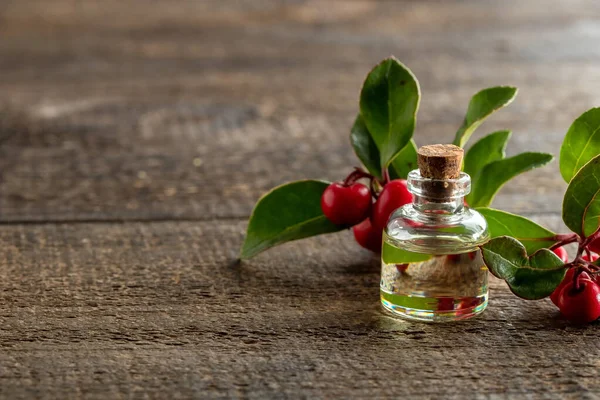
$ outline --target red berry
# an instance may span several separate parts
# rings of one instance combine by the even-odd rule
[[[469,299],[464,299],[460,301],[458,308],[461,309],[466,309],[474,307],[480,304],[481,304],[481,299],[477,298],[471,298]]]
[[[453,297],[441,297],[436,300],[438,301],[437,308],[438,311],[450,311],[454,310],[455,306]]]
[[[457,307],[457,315],[466,315],[474,310],[473,309],[473,308],[481,304],[481,299],[476,298],[473,298],[469,299],[465,299],[461,300]]]
[[[592,263],[598,260],[599,256],[597,253],[591,252],[591,261],[587,254],[584,254],[582,257],[583,260],[590,262],[592,262]],[[592,278],[596,283],[600,284],[600,275],[595,274]]]
[[[567,270],[567,271],[562,281],[556,288],[550,296],[551,301],[557,306],[559,305],[559,301],[560,295],[565,286],[573,282],[574,275],[576,271],[576,268],[571,268]],[[591,280],[590,276],[585,272],[584,272],[579,275],[578,281],[584,279]]]
[[[593,240],[590,244],[589,242],[588,248],[592,251],[598,253],[600,253],[600,238]]]
[[[569,269],[568,269],[563,279],[559,285],[558,285],[550,296],[551,301],[557,306],[558,306],[558,302],[559,296],[562,290],[566,285],[567,283],[572,282],[575,271],[575,268],[571,268]]]
[[[409,265],[407,264],[396,264],[397,271],[400,273],[405,273],[408,268]]]
[[[562,247],[559,247],[553,250],[556,255],[565,263],[569,262],[568,261],[568,255],[566,250]]]
[[[578,289],[573,282],[568,283],[562,290],[559,296],[558,304],[561,314],[571,321],[579,323],[592,322],[600,317],[600,287],[594,282],[588,279],[580,279],[578,283]]]
[[[369,216],[371,204],[371,194],[368,187],[360,183],[355,183],[348,186],[338,183],[331,183],[325,190],[321,198],[321,208],[326,217],[332,222],[337,225],[345,225],[352,226],[359,223]]]
[[[397,179],[389,182],[385,185],[376,202],[375,203],[372,216],[373,225],[379,230],[383,231],[392,212],[404,205],[412,202],[412,196],[407,187],[406,180]]]
[[[376,253],[380,253],[382,246],[382,231],[377,230],[373,227],[369,218],[366,218],[364,221],[357,225],[352,228],[355,239],[359,245],[367,249]]]
[[[558,306],[558,301],[560,293],[566,284],[572,281],[574,275],[575,269],[573,268],[568,269],[562,282],[558,285],[554,291],[550,296],[551,301]],[[568,261],[568,255],[566,251],[562,246],[553,250],[556,255],[565,263],[569,262]]]

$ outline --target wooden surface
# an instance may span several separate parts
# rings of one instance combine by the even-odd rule
[[[595,398],[600,392],[597,326],[574,327],[563,321],[549,301],[525,302],[511,295],[502,283],[494,282],[489,309],[479,319],[450,325],[415,324],[394,320],[381,312],[378,303],[379,261],[353,243],[349,231],[288,244],[243,263],[235,263],[249,214],[257,198],[272,186],[298,178],[341,179],[356,163],[348,139],[362,81],[371,66],[392,53],[408,65],[420,79],[423,96],[415,139],[420,145],[453,139],[471,95],[488,85],[511,84],[521,88],[517,100],[482,126],[478,135],[505,127],[514,131],[508,153],[526,150],[557,151],[571,120],[600,102],[600,2],[531,0],[483,1],[220,1],[6,1],[0,3],[0,396],[6,398],[518,398]],[[494,206],[528,215],[552,229],[563,229],[558,215],[564,188],[556,163],[521,177],[503,189]]]

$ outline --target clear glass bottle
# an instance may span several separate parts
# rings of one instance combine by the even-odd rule
[[[382,266],[380,289],[381,301],[384,308],[394,314],[408,319],[437,322],[465,319],[481,313],[488,304],[488,272],[483,262],[478,246],[486,242],[489,237],[486,221],[482,215],[464,204],[464,198],[470,191],[470,176],[461,172],[457,179],[437,180],[423,177],[418,169],[409,173],[407,181],[409,191],[414,195],[413,203],[405,205],[392,214],[383,235]]]

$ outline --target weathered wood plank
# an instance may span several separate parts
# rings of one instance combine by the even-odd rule
[[[355,162],[347,138],[361,82],[372,64],[393,53],[409,65],[420,79],[424,95],[416,137],[420,145],[449,139],[459,125],[470,96],[481,87],[510,83],[522,89],[517,102],[484,125],[481,133],[508,127],[515,131],[509,154],[529,148],[555,152],[571,120],[600,101],[594,82],[600,78],[597,22],[600,17],[600,4],[583,1],[433,1],[371,2],[179,1],[83,2],[34,0],[0,4],[0,199],[0,290],[0,398],[190,398],[349,397],[398,398],[581,398],[599,393],[595,325],[579,328],[564,322],[549,301],[527,302],[513,297],[501,282],[494,281],[490,307],[480,318],[452,325],[408,324],[383,315],[378,304],[379,261],[353,243],[349,232],[287,244],[242,264],[234,263],[251,207],[261,193],[282,182],[306,177],[340,179]],[[503,209],[530,213],[551,229],[562,230],[558,215],[563,187],[556,164],[521,178],[503,191],[496,204]],[[15,221],[45,222],[18,226]],[[140,222],[160,219],[193,221]]]
[[[524,149],[558,152],[560,141],[570,122],[584,110],[600,103],[600,96],[592,83],[599,80],[596,19],[600,16],[599,6],[585,2],[553,2],[540,8],[538,1],[514,1],[499,4],[478,2],[356,2],[324,6],[316,2],[281,4],[273,2],[181,2],[153,7],[135,7],[144,18],[132,18],[130,5],[107,1],[101,8],[87,3],[75,6],[69,1],[8,3],[2,13],[2,28],[6,38],[0,45],[0,103],[11,103],[12,109],[32,115],[23,129],[2,130],[0,152],[3,181],[0,192],[0,217],[4,221],[246,217],[259,195],[281,182],[307,177],[341,179],[355,163],[346,137],[357,107],[358,90],[367,70],[381,58],[393,53],[408,64],[420,78],[424,95],[416,137],[419,144],[448,141],[459,125],[469,97],[482,87],[510,83],[522,88],[517,102],[481,128],[481,133],[508,127],[515,131],[509,153]],[[555,164],[521,178],[503,191],[496,206],[516,212],[556,212],[560,207],[563,187]],[[8,125],[19,118],[10,110],[1,115]]]
[[[358,163],[349,145],[348,130],[350,123],[346,118],[317,115],[302,117],[291,115],[261,118],[250,108],[220,108],[222,121],[216,116],[213,121],[201,122],[215,109],[210,107],[183,106],[170,110],[157,110],[136,115],[131,112],[110,112],[112,121],[131,120],[132,132],[108,122],[106,128],[80,122],[28,123],[31,130],[4,134],[6,138],[0,149],[2,172],[2,189],[0,197],[0,215],[4,221],[39,220],[131,219],[247,217],[259,196],[271,188],[286,181],[308,178],[343,179]],[[503,190],[496,204],[501,208],[518,212],[557,212],[560,208],[564,186],[555,164],[521,177]],[[559,135],[550,136],[543,146],[538,145],[539,136],[515,133],[510,152],[514,154],[517,148],[550,150],[556,152],[559,147]],[[418,135],[420,144],[440,141],[440,131],[448,141],[455,124],[429,124]],[[101,110],[84,118],[102,121]],[[241,124],[237,126],[221,128],[219,124]]]
[[[549,301],[529,302],[516,299],[500,282],[494,282],[490,307],[480,318],[456,324],[442,325],[414,324],[396,320],[381,312],[378,303],[379,261],[352,243],[348,232],[287,244],[246,263],[232,264],[243,235],[244,223],[232,222],[182,222],[107,224],[58,224],[5,226],[0,232],[0,348],[0,393],[10,397],[115,397],[131,395],[157,397],[168,392],[173,396],[232,397],[331,397],[346,396],[462,398],[476,394],[521,397],[600,390],[594,371],[600,350],[593,339],[595,326],[576,328],[563,321]],[[556,230],[558,218],[539,220]]]

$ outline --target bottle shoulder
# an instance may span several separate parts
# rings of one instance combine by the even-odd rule
[[[431,254],[450,254],[472,251],[490,239],[486,220],[478,211],[467,207],[462,208],[459,212],[451,214],[424,213],[418,210],[411,204],[407,204],[394,212],[390,218],[385,230],[387,240],[393,245],[409,251]]]

